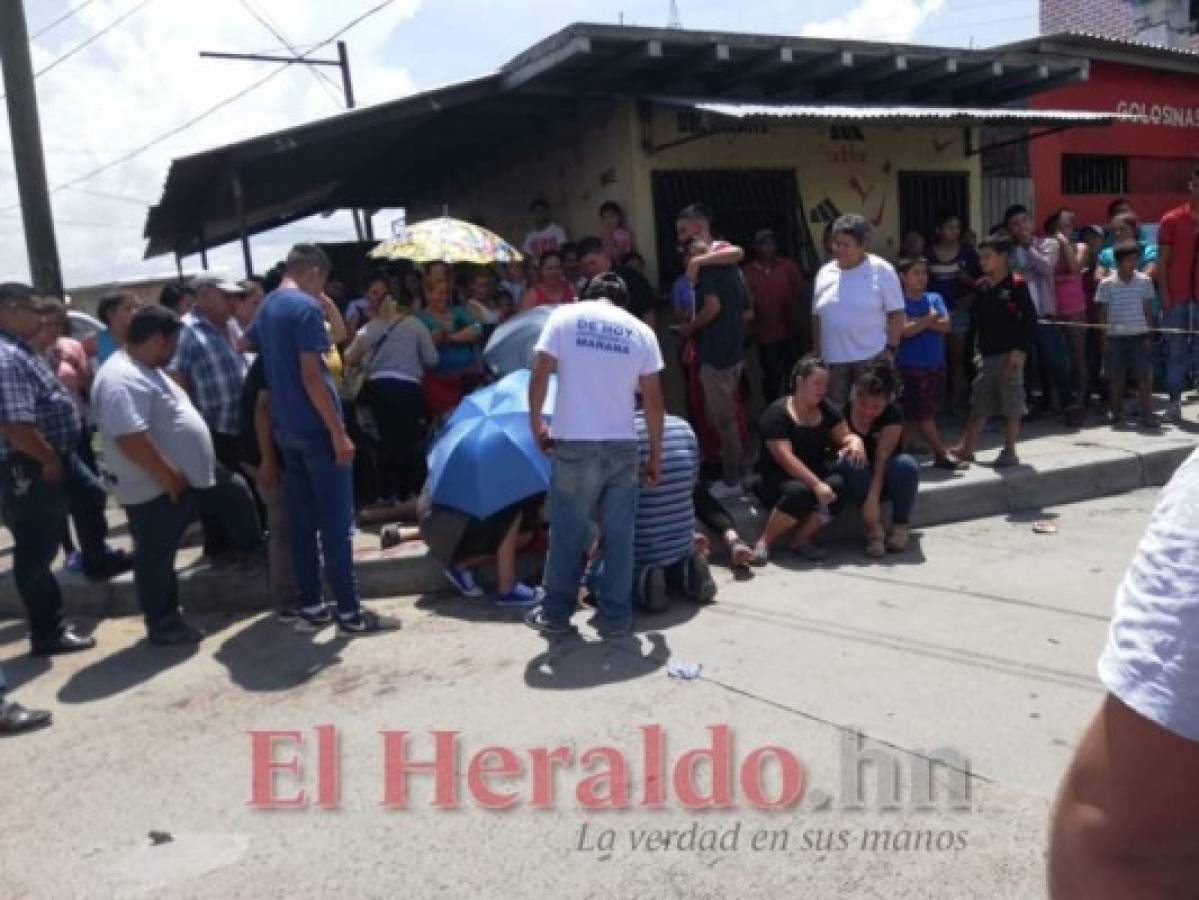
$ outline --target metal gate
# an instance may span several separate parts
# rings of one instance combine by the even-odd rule
[[[969,223],[969,173],[964,171],[937,171],[933,172],[898,172],[900,227],[900,237],[914,231],[931,238],[938,218],[948,213],[956,214],[964,224]]]
[[[980,237],[991,233],[997,225],[1002,224],[1003,213],[1008,207],[1018,204],[1026,206],[1035,219],[1035,194],[1033,180],[1027,177],[983,177],[982,182],[982,212],[983,220],[980,224]]]
[[[803,269],[813,271],[818,262],[805,219],[794,170],[752,169],[654,171],[652,179],[658,270],[663,288],[667,286],[683,271],[676,231],[677,212],[693,203],[702,203],[714,212],[713,230],[715,235],[741,246],[750,255],[754,232],[763,228],[771,229],[777,234],[780,252],[796,260]]]

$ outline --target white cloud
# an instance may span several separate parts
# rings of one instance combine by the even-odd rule
[[[843,14],[830,19],[805,25],[802,29],[803,36],[903,42],[910,40],[918,28],[944,5],[945,0],[863,0]]]
[[[271,64],[200,59],[199,50],[262,51],[280,44],[237,0],[156,0],[75,56],[37,80],[38,95],[49,182],[52,187],[91,170],[173,128],[268,73]],[[211,117],[128,162],[80,185],[87,190],[156,203],[172,158],[338,112],[341,79],[336,68],[323,69],[335,86],[327,88],[301,67],[293,67]],[[174,269],[170,257],[142,262],[145,206],[65,189],[52,197],[61,260],[67,285],[79,285]],[[416,13],[422,0],[399,0],[346,35],[359,106],[408,94],[417,88],[408,71],[385,51],[394,27]],[[250,0],[272,18],[294,44],[304,45],[325,39],[374,4],[369,0],[339,3]],[[38,70],[134,6],[136,0],[98,0],[33,44],[33,67]],[[315,219],[254,239],[255,263],[265,269],[299,234],[318,239],[352,238],[348,215],[340,214],[330,219]],[[0,279],[28,275],[19,212],[0,214]],[[0,103],[0,210],[18,204],[9,148],[7,115]],[[59,14],[49,4],[25,2],[31,33]],[[210,254],[210,264],[240,268],[240,249],[233,245]],[[326,58],[335,57],[335,47],[317,52]]]

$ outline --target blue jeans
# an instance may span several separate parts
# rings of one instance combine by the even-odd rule
[[[353,509],[352,467],[336,464],[332,440],[326,432],[302,434],[276,433],[276,439],[284,471],[284,485],[291,528],[290,547],[297,588],[303,606],[311,608],[322,604],[321,577],[322,562],[337,604],[338,613],[344,617],[356,614],[360,605],[352,553]]]
[[[107,496],[95,474],[85,467],[75,452],[63,457],[64,479],[61,484],[48,484],[41,478],[41,464],[18,453],[11,453],[0,467],[0,485],[6,516],[14,539],[13,574],[17,589],[28,615],[31,641],[35,644],[50,642],[58,637],[63,627],[61,590],[50,567],[58,552],[69,512],[74,516],[85,561],[104,561],[107,526],[104,513]]]
[[[905,453],[895,453],[887,462],[881,499],[892,503],[892,520],[894,524],[905,525],[909,523],[919,487],[919,473],[917,461],[910,455]],[[847,495],[860,505],[868,495],[872,479],[872,467],[853,468],[847,461],[842,461],[837,468],[844,478]]]
[[[1042,321],[1037,323],[1037,347],[1040,360],[1039,367],[1042,374],[1042,401],[1047,407],[1049,403],[1049,388],[1051,383],[1063,410],[1070,408],[1075,404],[1072,380],[1070,376],[1070,360],[1065,339],[1064,329],[1056,324]]]
[[[546,598],[542,608],[549,623],[565,627],[577,606],[578,591],[591,538],[592,515],[597,512],[601,535],[602,570],[598,580],[598,606],[604,632],[617,632],[631,628],[635,518],[640,490],[640,455],[637,441],[561,441],[555,446],[548,504],[550,535],[545,577]]]
[[[1166,334],[1165,339],[1167,355],[1166,381],[1170,402],[1180,402],[1188,373],[1192,371],[1199,371],[1199,340],[1188,334]],[[1199,323],[1199,312],[1197,302],[1180,302],[1167,312],[1162,313],[1162,323],[1163,327],[1193,330]]]

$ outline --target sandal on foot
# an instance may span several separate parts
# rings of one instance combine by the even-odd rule
[[[875,558],[880,558],[885,556],[886,550],[884,543],[884,538],[882,530],[880,530],[866,534],[865,548],[865,552],[868,557]]]
[[[885,546],[887,551],[896,553],[906,551],[909,545],[911,533],[909,525],[897,524],[892,526],[886,539]]]
[[[969,463],[964,460],[959,458],[951,452],[947,452],[946,454],[935,457],[933,463],[934,467],[951,471],[960,471],[968,468]]]
[[[741,541],[735,541],[731,548],[731,560],[734,568],[741,568],[757,564],[756,561],[756,551]]]

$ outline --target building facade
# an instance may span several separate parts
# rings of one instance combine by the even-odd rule
[[[1143,221],[1155,222],[1184,195],[1189,174],[1199,160],[1199,52],[1167,49],[1127,42],[1061,34],[1020,44],[1021,49],[1040,49],[1046,52],[1071,52],[1089,59],[1089,79],[1034,95],[1027,101],[1031,108],[1099,110],[1130,117],[1100,131],[1072,130],[1031,139],[1016,155],[1009,151],[987,158],[987,177],[1026,176],[1030,179],[1034,211],[1039,219],[1062,205],[1074,209],[1080,222],[1104,223],[1108,204],[1115,197],[1127,197]]]
[[[1196,20],[1199,16],[1199,5],[1192,0],[1040,0],[1040,34],[1047,35],[1070,33],[1095,35],[1113,39],[1132,40],[1168,47],[1199,49],[1199,37],[1196,33]]]

